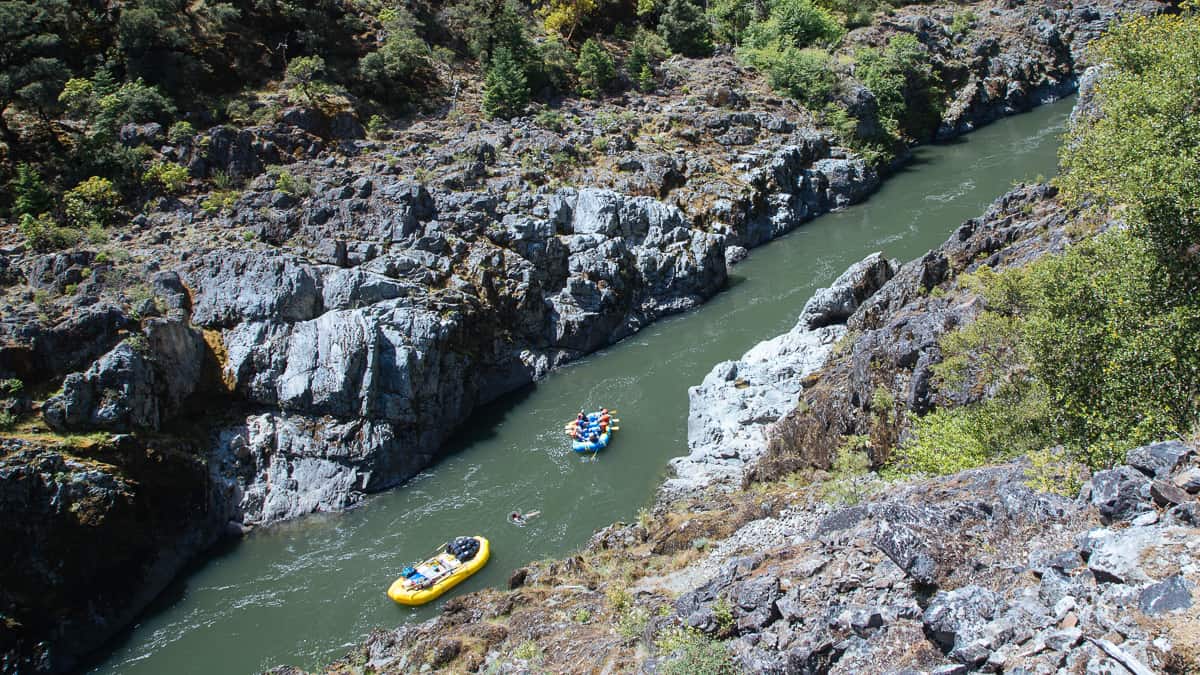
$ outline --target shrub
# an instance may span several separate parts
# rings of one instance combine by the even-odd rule
[[[728,650],[724,644],[710,639],[696,629],[689,627],[673,627],[661,632],[655,641],[655,646],[660,652],[670,655],[668,660],[662,663],[659,672],[665,675],[735,675],[738,671]]]
[[[716,41],[726,44],[737,45],[741,44],[743,36],[754,18],[754,4],[748,0],[712,0],[708,5],[707,11],[713,26],[713,35]]]
[[[529,101],[530,94],[526,74],[507,48],[501,47],[495,51],[492,62],[485,79],[482,105],[486,115],[490,117],[509,117],[516,113]]]
[[[195,128],[190,122],[181,120],[172,124],[168,131],[167,136],[168,141],[177,145],[190,145],[197,132]]]
[[[876,96],[881,122],[895,132],[913,138],[922,138],[935,129],[941,118],[942,92],[937,75],[933,71],[925,49],[914,35],[902,34],[892,37],[884,50],[866,49],[858,51],[855,76]]]
[[[168,194],[176,194],[182,191],[187,185],[190,179],[190,175],[186,167],[170,162],[156,162],[149,167],[143,177],[143,182],[160,188]]]
[[[952,21],[950,29],[952,34],[957,35],[964,35],[968,33],[974,25],[978,18],[976,14],[970,10],[965,10],[956,13]]]
[[[68,221],[74,226],[83,230],[92,227],[106,228],[111,224],[120,201],[120,196],[107,178],[92,176],[67,192],[64,197],[64,208]]]
[[[284,82],[284,86],[288,88],[292,97],[297,102],[309,105],[315,105],[331,91],[329,84],[325,80],[327,72],[326,64],[323,58],[319,56],[305,56],[294,58],[288,62]]]
[[[417,33],[418,22],[404,6],[399,5],[387,8],[380,12],[379,20],[382,25],[384,37],[379,49],[367,54],[360,60],[358,68],[360,78],[365,82],[372,93],[381,100],[403,100],[409,94],[409,90],[420,78],[428,73],[431,52],[429,46]]]
[[[671,50],[676,53],[692,57],[709,56],[712,52],[712,46],[710,28],[702,9],[688,0],[669,0],[659,22],[658,31]]]
[[[4,430],[6,431],[11,429],[16,425],[17,419],[16,415],[8,410],[0,410],[0,430]]]
[[[845,31],[831,13],[809,0],[777,0],[772,6],[767,19],[752,23],[746,32],[746,45],[753,50],[782,50],[789,46],[801,48],[816,44],[832,44],[841,38]]]
[[[1093,44],[1093,59],[1110,64],[1101,74],[1097,87],[1103,95],[1097,97],[1098,115],[1079,115],[1060,151],[1063,171],[1057,181],[1071,204],[1097,203],[1101,207],[1124,205],[1124,216],[1137,236],[1146,240],[1155,256],[1168,271],[1175,297],[1181,300],[1200,292],[1200,124],[1196,123],[1196,101],[1200,99],[1200,13],[1195,3],[1187,3],[1187,11],[1178,16],[1134,17]]]
[[[863,478],[870,470],[870,459],[867,451],[871,445],[868,436],[848,436],[836,451],[831,469],[832,477],[822,488],[822,497],[827,501],[838,504],[857,504],[871,492]]]
[[[20,379],[14,378],[10,378],[8,379],[0,380],[0,395],[11,397],[18,395],[24,390],[24,384]]]
[[[569,40],[580,24],[597,10],[598,4],[597,0],[546,0],[538,10],[543,19],[544,27],[547,33],[559,33]]]
[[[639,26],[634,35],[629,58],[626,64],[627,72],[639,90],[648,92],[654,88],[654,73],[653,66],[663,60],[670,54],[668,46],[661,36],[644,28]]]
[[[590,37],[582,46],[576,65],[579,81],[579,90],[582,95],[592,98],[597,98],[609,84],[615,75],[615,66],[611,56],[600,43]]]
[[[368,136],[374,139],[378,139],[384,136],[388,130],[388,123],[382,116],[375,114],[368,119],[366,129]]]
[[[67,248],[78,243],[82,234],[77,230],[59,226],[47,213],[36,217],[29,214],[23,214],[19,222],[18,229],[29,247],[35,251],[44,252]]]
[[[759,62],[765,69],[772,88],[800,101],[810,108],[819,110],[830,98],[837,84],[832,69],[832,61],[828,53],[819,49],[799,49],[789,46],[779,53],[760,53]]]

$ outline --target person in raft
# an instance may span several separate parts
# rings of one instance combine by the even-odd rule
[[[607,408],[601,408],[599,419],[599,426],[602,432],[606,432],[611,422],[611,416]]]

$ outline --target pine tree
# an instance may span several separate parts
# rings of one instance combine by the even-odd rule
[[[579,90],[582,95],[593,98],[599,97],[615,75],[615,69],[613,59],[598,41],[590,38],[582,45],[576,67],[579,77]]]
[[[659,31],[672,51],[686,56],[699,57],[711,55],[712,50],[711,33],[707,19],[700,7],[687,0],[670,0],[660,20]]]
[[[525,72],[507,47],[499,46],[494,51],[491,66],[485,78],[483,100],[483,110],[488,117],[509,117],[516,113],[530,99],[530,93]]]

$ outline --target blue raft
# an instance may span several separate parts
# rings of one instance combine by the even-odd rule
[[[577,453],[595,453],[607,446],[615,429],[613,425],[617,420],[610,418],[607,426],[602,432],[601,427],[601,412],[594,412],[586,415],[587,423],[572,421],[567,424],[566,429],[569,435],[575,434],[577,429],[582,429],[580,436],[583,440],[574,440],[572,444],[572,450]],[[594,434],[598,436],[597,441],[586,440]]]
[[[599,434],[598,440],[594,442],[588,441],[574,441],[572,444],[572,450],[577,453],[595,453],[607,446],[611,437],[611,431],[606,431]],[[592,427],[588,429],[595,428],[598,430],[598,427]]]

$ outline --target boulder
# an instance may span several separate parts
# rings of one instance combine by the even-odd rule
[[[972,585],[963,587],[950,592],[940,591],[932,599],[922,618],[924,629],[930,639],[953,658],[970,666],[977,665],[987,658],[987,649],[980,655],[979,650],[971,649],[972,643],[984,636],[985,628],[1002,608],[1002,600],[997,594],[984,588]]]
[[[1167,441],[1139,447],[1129,451],[1126,457],[1126,464],[1153,478],[1164,478],[1175,472],[1192,454],[1192,449],[1178,441]]]
[[[800,318],[800,323],[810,330],[829,325],[844,323],[857,309],[862,302],[871,296],[894,276],[896,267],[879,253],[875,253],[853,265],[839,276],[830,287],[819,289],[806,304]]]
[[[1107,521],[1121,520],[1130,520],[1138,514],[1152,508],[1149,499],[1150,480],[1145,474],[1130,466],[1121,466],[1110,470],[1100,471],[1093,475],[1091,501]]]
[[[1190,583],[1180,575],[1174,575],[1160,582],[1151,585],[1142,590],[1138,599],[1138,606],[1144,614],[1153,616],[1177,610],[1186,609],[1192,607],[1192,599]]]

